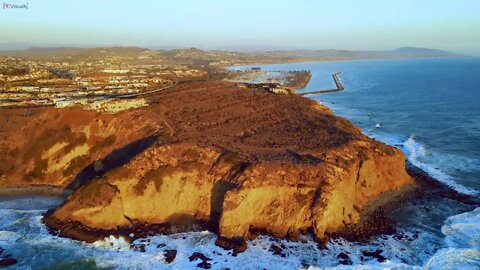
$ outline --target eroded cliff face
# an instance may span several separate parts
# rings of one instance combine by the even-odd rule
[[[311,229],[319,240],[323,240],[326,233],[334,232],[347,225],[358,223],[363,208],[369,200],[384,192],[394,190],[410,183],[410,178],[404,171],[402,154],[397,150],[380,147],[377,143],[358,141],[339,150],[329,152],[318,161],[314,156],[296,156],[286,160],[258,160],[253,162],[235,153],[223,152],[219,149],[199,147],[192,144],[154,145],[122,168],[117,169],[81,188],[74,194],[46,220],[48,224],[62,232],[65,224],[79,223],[88,228],[105,230],[112,232],[135,230],[139,223],[144,226],[155,225],[163,232],[187,231],[200,222],[218,230],[220,236],[230,239],[246,239],[252,230],[266,231],[274,236],[295,238],[299,234]],[[68,227],[63,233],[67,236],[83,239],[75,228]]]
[[[250,228],[256,228],[280,237],[288,236],[295,239],[298,233],[303,233],[311,229],[319,240],[323,239],[326,233],[331,233],[347,225],[358,223],[363,208],[370,200],[387,191],[394,190],[410,183],[411,179],[404,171],[404,156],[397,150],[379,148],[376,143],[359,141],[347,145],[341,149],[327,152],[323,160],[312,164],[292,164],[263,162],[245,172],[246,181],[241,182],[239,188],[227,192],[224,202],[223,214],[220,221],[220,235],[229,238],[246,237]],[[265,179],[260,181],[255,179]]]
[[[79,123],[70,123],[71,134],[85,134],[86,130],[91,130],[85,141],[100,137],[99,142],[114,134],[118,139],[110,147],[103,147],[98,155],[90,147],[82,152],[87,164],[104,163],[112,153],[129,145],[134,145],[128,159],[111,166],[96,177],[86,177],[79,187],[61,206],[47,214],[44,220],[49,227],[61,235],[88,241],[93,241],[107,234],[139,235],[160,232],[166,233],[193,229],[198,226],[216,231],[222,239],[242,240],[260,231],[281,237],[295,238],[301,233],[312,231],[318,240],[324,240],[326,235],[359,221],[365,206],[379,195],[411,184],[411,179],[405,170],[405,157],[400,151],[364,136],[360,130],[344,119],[334,116],[328,109],[313,101],[294,95],[279,95],[235,87],[231,84],[207,82],[184,84],[149,99],[150,106],[112,115],[97,114]],[[59,143],[71,141],[64,138],[58,142],[50,143],[32,159],[46,160],[47,164],[41,172],[48,176],[54,175],[50,170],[68,167],[72,162],[50,162],[51,157],[66,146]],[[39,183],[51,183],[66,186],[74,182],[75,177],[62,174],[60,181],[45,177]],[[111,119],[98,128],[93,120],[104,117]],[[66,160],[71,151],[63,151],[53,160]],[[25,143],[25,147],[39,147],[37,142]],[[82,142],[71,149],[95,144]],[[146,144],[134,144],[146,138],[150,138]],[[69,115],[73,111],[59,111],[63,115]],[[11,175],[18,175],[22,174],[12,169]],[[38,134],[44,133],[39,127]]]
[[[0,187],[30,185],[48,185],[74,189],[93,176],[102,174],[111,168],[128,161],[124,158],[132,154],[128,152],[140,151],[142,147],[142,140],[148,141],[149,136],[153,136],[159,127],[145,116],[132,112],[117,115],[109,114],[103,114],[78,108],[59,109],[49,108],[34,115],[24,116],[25,122],[17,125],[13,131],[12,129],[0,144],[0,149],[2,153],[0,169],[1,176]]]

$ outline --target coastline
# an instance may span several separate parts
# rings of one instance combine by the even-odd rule
[[[331,239],[338,239],[343,238],[352,241],[358,241],[368,243],[371,237],[386,235],[395,235],[395,221],[391,220],[392,213],[397,209],[410,202],[422,198],[428,197],[429,200],[435,200],[439,198],[444,198],[464,204],[470,207],[476,207],[480,206],[478,199],[472,196],[462,194],[429,176],[426,172],[419,168],[407,163],[407,172],[415,178],[415,185],[410,188],[381,195],[377,200],[372,201],[365,213],[365,218],[357,228],[348,228],[336,234],[331,235]],[[131,231],[126,231],[121,234],[128,242],[134,242],[148,235],[139,234],[139,237],[129,238]],[[133,231],[147,231],[154,232],[154,228],[138,227]],[[102,236],[115,235],[116,232],[103,232]],[[208,226],[203,227],[199,226],[198,229],[203,230],[208,229]],[[435,229],[437,233],[442,233],[437,227]],[[21,190],[21,192],[28,192],[28,190]],[[382,260],[381,256],[378,261]]]
[[[49,225],[55,230],[77,230],[94,231],[96,227],[102,235],[116,233],[110,228],[118,228],[122,232],[150,231],[149,225],[168,231],[162,224],[171,222],[170,216],[179,216],[180,222],[188,222],[191,212],[198,221],[209,220],[219,227],[220,235],[233,239],[248,235],[249,227],[264,229],[280,237],[293,237],[311,227],[319,241],[329,232],[358,221],[365,203],[381,193],[411,183],[405,171],[403,154],[391,147],[367,138],[351,122],[333,115],[328,109],[309,99],[293,95],[281,95],[238,87],[231,83],[217,82],[196,82],[180,85],[170,91],[152,97],[170,106],[152,105],[148,108],[141,107],[119,114],[110,126],[101,127],[112,132],[122,130],[141,113],[151,125],[160,128],[144,130],[158,135],[121,163],[114,163],[114,159],[125,144],[136,146],[130,142],[106,143],[100,137],[85,145],[88,139],[77,141],[60,154],[67,155],[81,143],[88,153],[90,148],[107,147],[104,155],[112,159],[106,168],[113,173],[117,167],[123,167],[132,176],[119,182],[117,177],[95,170],[90,159],[76,166],[71,176],[63,174],[65,184],[77,175],[84,176],[84,185],[62,207]],[[156,215],[146,215],[137,208],[138,203],[133,203],[126,213],[111,211],[105,216],[99,210],[91,213],[88,209],[98,204],[99,209],[122,209],[126,200],[110,200],[110,196],[126,197],[133,202],[140,200],[152,201],[169,194],[177,194],[200,199],[201,203],[192,203],[189,198],[171,213],[162,205],[148,210]],[[165,166],[171,167],[165,174],[187,174],[189,181],[195,183],[196,188],[184,190],[184,186],[173,186],[169,189],[144,192],[156,178],[148,177]],[[78,118],[84,118],[81,123],[73,122],[71,137],[77,137],[97,123],[93,117],[101,117],[90,112],[73,110]],[[43,141],[32,135],[33,140],[42,143],[31,145],[31,140],[23,142],[32,157],[45,157],[59,140]],[[55,109],[35,116],[47,120],[50,114],[57,114],[59,123],[53,122],[48,129],[55,130],[57,126],[72,125],[70,110]],[[220,180],[231,183],[230,194],[222,190],[223,181],[214,188],[208,180],[217,173],[225,176]],[[245,201],[260,206],[248,221],[236,220],[237,216],[250,216],[250,207],[235,207]],[[157,115],[165,115],[165,110],[170,113],[168,122],[177,124],[172,132]],[[358,183],[358,189],[365,191],[355,201],[349,198]],[[36,182],[60,180],[45,172]],[[18,179],[8,178],[11,183],[29,184],[11,171]],[[276,221],[276,217],[287,215],[291,225]],[[12,156],[6,162],[21,162],[16,169],[30,160],[19,160]],[[280,193],[282,197],[281,205],[271,206]],[[88,241],[99,240],[89,236],[72,237]],[[196,110],[185,111],[183,104],[192,104]],[[202,203],[213,206],[211,211],[198,206]],[[198,101],[192,93],[203,94],[203,101]],[[333,187],[332,191],[322,192],[323,185]],[[218,136],[207,136],[206,126]],[[92,191],[107,192],[92,198]],[[122,185],[139,186],[134,189],[122,189]],[[132,140],[137,141],[146,134],[134,135]],[[223,104],[235,101],[235,109]],[[151,163],[153,157],[167,159]],[[225,119],[214,117],[226,112]],[[60,167],[52,173],[63,173]],[[252,110],[257,113],[242,117]],[[97,174],[103,178],[87,178]],[[233,123],[227,120],[232,118],[239,119]],[[260,197],[255,194],[260,191],[265,195]],[[242,225],[242,231],[237,231],[238,224]],[[32,189],[27,191],[52,192]],[[342,216],[342,205],[347,209]],[[286,172],[273,174],[272,170]],[[377,177],[368,177],[374,171]],[[251,196],[249,202],[242,196]],[[63,166],[69,167],[68,162],[62,162]],[[322,201],[332,202],[330,207]],[[298,211],[291,211],[292,204]],[[264,223],[268,219],[276,223]],[[51,164],[59,163],[53,158]],[[270,179],[267,186],[264,178]],[[341,187],[348,187],[345,193]],[[299,215],[311,216],[306,219]],[[17,156],[26,157],[20,152]],[[398,176],[393,179],[392,172]],[[26,192],[17,188],[17,192]]]
[[[15,186],[0,189],[0,195],[11,196],[9,197],[22,196],[34,195],[57,196],[61,196],[65,197],[73,191],[67,191],[65,192],[62,188],[58,188],[53,186],[48,186],[34,185],[29,187]],[[368,215],[374,212],[374,209],[381,208],[385,208],[387,204],[398,196],[404,193],[409,193],[413,187],[412,188],[408,188],[402,191],[394,191],[389,194],[383,194],[380,199],[376,200],[369,205],[369,209],[365,211],[365,214]],[[337,73],[332,74],[337,87],[343,89],[343,85],[338,81]],[[105,232],[95,233],[95,228],[93,229],[94,233],[100,235],[107,236],[115,231],[109,230]],[[418,177],[420,175],[422,179],[427,179],[425,172],[417,174]],[[464,198],[458,195],[450,197],[466,200],[468,199]],[[207,224],[203,227],[208,229],[211,226]],[[447,189],[443,191],[447,194],[452,194],[451,192],[449,193]],[[168,229],[162,228],[161,231],[168,231]],[[126,232],[127,230],[120,229],[120,231]],[[198,224],[206,224],[205,222],[201,222]],[[86,231],[91,231],[87,227]],[[80,227],[86,228],[84,225]],[[409,174],[411,171],[409,169]],[[414,171],[421,170],[419,169]]]
[[[319,249],[323,249],[333,242],[346,240],[353,243],[357,242],[367,244],[373,239],[380,237],[401,237],[402,233],[398,236],[397,224],[393,217],[399,209],[412,202],[426,198],[430,200],[440,197],[454,200],[461,203],[470,205],[472,210],[476,207],[480,207],[480,202],[474,197],[460,194],[454,190],[432,178],[418,167],[408,164],[408,171],[414,179],[414,184],[382,194],[368,204],[363,211],[362,218],[358,224],[348,226],[338,232],[329,234],[327,240],[318,244]],[[214,226],[206,220],[196,222],[194,226],[172,228],[165,224],[149,224],[136,223],[135,228],[119,228],[112,230],[93,229],[76,222],[69,222],[62,231],[48,228],[50,234],[92,243],[106,239],[118,239],[127,243],[135,250],[140,240],[158,235],[175,235],[184,233],[193,234],[208,231],[213,233],[217,232]],[[23,188],[11,188],[17,192],[0,201],[5,201],[25,198],[31,195],[61,198],[58,188],[37,189]],[[246,251],[246,241],[234,241],[218,238],[216,245],[232,251],[233,256]],[[259,237],[268,237],[277,242],[282,239],[266,231],[258,230],[247,241],[251,241]],[[285,237],[283,241],[294,243],[305,243],[305,241],[314,241],[308,233],[299,237]],[[49,218],[52,210],[43,214],[42,222]],[[380,255],[377,259],[381,262],[385,258]],[[35,193],[41,189],[42,193]],[[22,258],[17,256],[17,260]],[[4,191],[9,189],[1,189]]]
[[[408,162],[407,165],[407,172],[414,177],[416,183],[416,187],[411,189],[401,196],[403,201],[407,199],[412,199],[429,198],[426,200],[434,200],[440,198],[444,198],[448,200],[452,200],[464,205],[471,207],[480,207],[480,200],[473,195],[466,194],[462,193],[446,183],[436,179],[420,168]],[[357,61],[362,61],[377,60],[381,61],[400,60],[407,60],[416,59],[420,60],[443,59],[447,58],[450,59],[454,59],[475,58],[473,57],[443,57],[441,58],[422,58],[400,59],[365,59],[351,60],[319,61],[305,62],[303,63],[330,62]],[[388,201],[383,207],[394,209],[398,207],[398,205],[392,204],[388,205]],[[268,70],[268,66],[274,66],[273,69],[277,69],[279,64],[267,64],[266,70]],[[385,195],[386,202],[390,199],[388,195]],[[368,226],[370,223],[367,218],[365,222]],[[389,145],[396,146],[400,146],[395,143]],[[334,91],[326,91],[331,92],[339,92],[335,89]],[[284,63],[286,66],[292,63]],[[349,232],[345,235],[351,234],[353,232]],[[350,239],[355,240],[355,236]],[[302,70],[304,67],[300,67]]]
[[[435,200],[435,198],[442,198],[455,201],[462,204],[470,206],[470,211],[477,207],[480,207],[480,199],[475,196],[460,193],[447,185],[432,177],[427,173],[409,162],[407,162],[406,167],[408,173],[414,180],[412,185],[403,187],[397,190],[393,190],[382,194],[367,204],[363,211],[362,220],[357,224],[349,226],[338,232],[331,234],[331,239],[344,239],[354,242],[363,242],[368,243],[369,240],[376,236],[385,235],[392,235],[396,233],[398,224],[392,219],[398,210],[404,208],[407,204],[424,199],[429,200]]]
[[[399,147],[406,153],[416,150],[406,149],[408,147],[402,144],[409,143],[411,139],[415,147],[419,147],[421,152],[426,143],[424,135],[421,140],[415,140],[416,135],[422,131],[419,127],[410,131],[406,130],[407,134],[397,131],[388,130],[383,127],[391,119],[386,119],[389,111],[383,111],[376,113],[374,108],[365,109],[364,107],[373,107],[371,106],[348,106],[341,100],[351,101],[347,98],[339,98],[334,95],[317,96],[307,97],[319,101],[326,106],[333,110],[335,114],[346,118],[353,122],[364,130],[364,133],[381,141],[393,146]],[[353,66],[344,70],[345,74],[345,82],[348,84],[347,87],[352,87],[350,95],[358,98],[359,92],[363,86],[356,81],[350,82],[354,76],[358,75],[358,70],[353,69],[363,67],[363,63],[362,65],[341,65],[337,67],[330,65],[325,66],[325,70],[331,69],[329,71],[321,72],[321,80],[318,72],[312,71],[313,87],[311,83],[307,88],[311,91],[320,88],[326,88],[328,87],[320,87],[329,83],[325,79],[327,75],[323,73],[329,73],[343,68]],[[474,192],[475,188],[465,187],[461,183],[456,183],[452,178],[457,176],[454,173],[451,177],[448,172],[441,172],[437,170],[442,166],[436,163],[429,164],[429,161],[421,161],[425,164],[417,164],[430,173],[433,171],[433,175],[442,181],[446,178],[445,182],[451,182],[454,186],[457,184],[460,192]],[[467,59],[480,59],[479,57],[469,56],[460,56],[456,57],[444,57],[424,58],[392,59],[362,59],[358,61],[382,60],[386,62],[390,61],[394,61],[396,66],[399,60],[405,61],[412,60],[426,60],[420,62],[412,61],[413,64],[422,64],[422,67],[428,61],[439,64],[437,61],[442,61],[446,59],[458,60]],[[305,63],[297,63],[290,67],[291,63],[284,63],[282,64],[264,65],[261,67],[268,71],[269,69],[280,70],[309,69],[313,66],[301,66]],[[346,62],[345,61],[323,61],[305,62],[306,64],[319,63],[323,64],[329,62],[333,64],[336,63]],[[387,105],[381,103],[382,99],[374,99],[365,101],[380,105]],[[370,88],[375,88],[376,84],[371,78],[366,90]],[[374,118],[381,119],[371,125],[366,126],[364,122],[371,122]],[[365,66],[365,67],[374,70],[376,65]],[[407,112],[403,114],[397,113],[398,116],[403,117],[408,114]],[[431,166],[431,170],[422,165]],[[382,80],[382,84],[389,83]],[[474,63],[469,60],[465,63]],[[354,110],[356,115],[351,115]],[[403,67],[403,63],[398,63]],[[363,114],[366,116],[356,116]],[[477,193],[480,192],[477,187]],[[375,125],[380,122],[379,126]],[[342,94],[340,97],[346,96]],[[394,136],[393,139],[389,136]],[[437,149],[440,146],[436,145]],[[452,172],[452,167],[449,171]],[[449,61],[444,63],[451,63]],[[453,153],[455,155],[460,153]],[[308,91],[305,95],[308,95]],[[464,162],[468,162],[466,159]],[[447,175],[444,177],[441,175]],[[407,75],[412,76],[412,74]],[[408,134],[410,132],[413,134]]]
[[[323,59],[299,61],[285,62],[287,61],[269,63],[267,62],[255,62],[246,64],[244,63],[230,64],[221,67],[225,68],[229,68],[236,67],[234,68],[242,67],[263,66],[278,65],[301,64],[322,63],[337,62],[341,62],[372,61],[381,61],[404,60],[406,61],[411,60],[421,60],[444,59],[451,59],[480,58],[480,56],[446,56],[444,57],[417,57],[395,58],[370,58],[348,59]]]

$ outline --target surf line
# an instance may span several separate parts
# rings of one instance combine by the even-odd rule
[[[336,92],[343,91],[344,89],[344,87],[341,82],[339,78],[339,74],[341,74],[341,72],[335,72],[337,73],[333,73],[332,76],[336,86],[336,88],[334,89],[318,90],[309,92],[299,93],[298,94],[302,96],[313,94],[317,94],[326,93]]]

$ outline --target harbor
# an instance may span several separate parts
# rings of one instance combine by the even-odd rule
[[[299,93],[298,94],[302,96],[310,95],[315,94],[319,94],[336,92],[343,91],[344,89],[344,87],[341,82],[339,78],[339,74],[341,74],[341,72],[337,72],[332,74],[333,79],[336,86],[336,88],[332,89],[319,90],[307,92]]]

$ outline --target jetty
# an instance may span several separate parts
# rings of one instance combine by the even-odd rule
[[[337,73],[333,73],[332,76],[336,86],[336,88],[332,89],[319,90],[307,92],[299,93],[298,94],[302,96],[313,94],[318,94],[336,92],[343,91],[344,89],[344,87],[341,82],[339,78],[339,74],[341,74],[341,72],[335,72]]]

